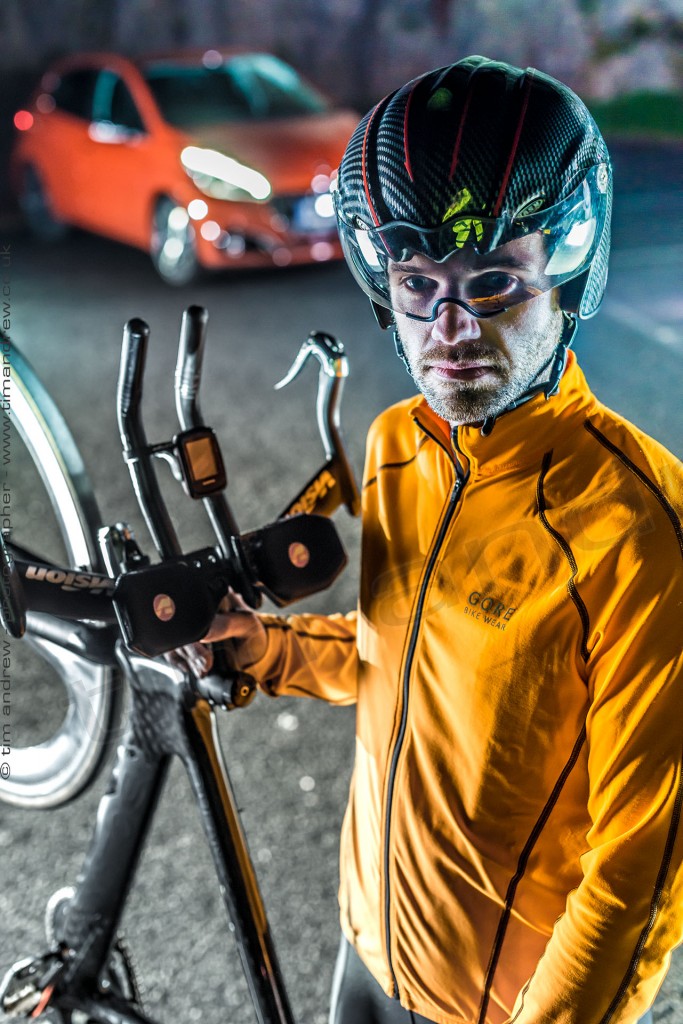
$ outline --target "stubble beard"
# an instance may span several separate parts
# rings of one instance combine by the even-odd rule
[[[402,342],[411,375],[432,409],[445,420],[453,424],[474,424],[499,415],[528,390],[533,384],[547,379],[549,372],[548,364],[560,337],[562,325],[562,313],[555,309],[549,316],[548,322],[524,334],[525,344],[518,352],[512,363],[499,351],[481,342],[461,343],[457,348],[445,346],[431,349],[427,357],[410,358],[407,346]],[[458,360],[480,360],[492,367],[495,378],[468,381],[438,380],[429,368],[433,362],[442,359],[457,364]]]

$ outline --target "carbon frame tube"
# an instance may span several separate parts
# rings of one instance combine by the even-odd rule
[[[100,1010],[92,1018],[113,1024],[129,1021],[143,1024],[144,1019],[135,1006],[113,1005],[110,996],[99,992],[98,980],[106,964],[168,771],[172,754],[180,757],[188,773],[230,921],[236,934],[238,950],[259,1024],[294,1024],[257,881],[216,734],[215,717],[207,701],[197,695],[188,677],[170,664],[131,653],[119,641],[117,658],[131,685],[130,718],[109,786],[98,808],[96,827],[73,895],[54,922],[55,939],[69,952],[51,1004],[59,1008],[97,1006]]]
[[[140,746],[137,725],[134,717],[119,749],[109,787],[100,802],[94,834],[77,882],[75,894],[66,907],[61,921],[56,922],[55,938],[71,952],[60,986],[66,996],[97,992],[97,981],[107,962],[141,854],[170,765],[170,757],[159,752],[155,756]],[[60,1005],[58,996],[54,1004]]]
[[[69,569],[36,561],[26,561],[20,558],[12,558],[13,566],[16,570],[27,612],[46,613],[67,620],[88,620],[106,623],[117,622],[112,599],[114,580],[104,575]],[[8,545],[10,556],[13,548]]]
[[[248,851],[236,804],[218,742],[215,715],[206,701],[199,701],[186,710],[184,718],[189,750],[185,764],[200,812],[203,826],[214,861],[228,915],[237,934],[238,950],[259,1024],[295,1024],[289,1003],[257,880]]]

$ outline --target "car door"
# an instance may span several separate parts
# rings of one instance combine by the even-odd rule
[[[149,224],[154,162],[154,138],[144,121],[129,85],[119,73],[106,68],[100,71],[93,93],[92,121],[89,127],[89,149],[85,165],[87,180],[89,216],[94,229],[112,237],[134,244],[146,246],[149,238]]]
[[[36,142],[28,161],[34,167],[54,214],[60,219],[74,223],[83,223],[85,193],[85,182],[82,158],[89,148],[89,129],[92,113],[92,99],[98,74],[97,69],[87,67],[68,70],[60,74],[47,75],[46,90],[41,98],[43,102]]]

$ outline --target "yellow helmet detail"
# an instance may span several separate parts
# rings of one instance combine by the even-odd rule
[[[442,221],[444,223],[456,214],[465,210],[472,201],[472,195],[468,188],[463,188],[457,193],[453,202],[443,216]]]
[[[480,242],[484,234],[484,227],[481,219],[471,218],[458,219],[453,225],[452,230],[455,236],[455,242],[456,248],[461,249],[467,242],[476,243]]]

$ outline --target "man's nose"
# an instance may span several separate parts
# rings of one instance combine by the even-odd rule
[[[440,304],[437,317],[432,326],[432,336],[435,340],[447,344],[455,344],[462,341],[469,341],[478,339],[481,335],[481,330],[478,318],[454,301],[445,301]]]

